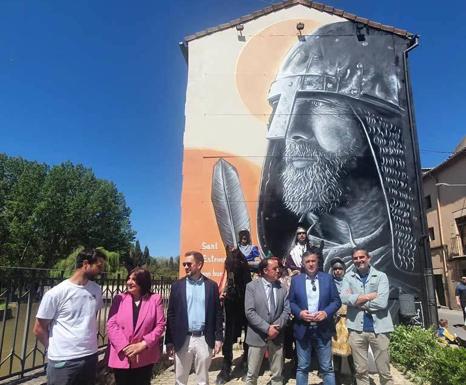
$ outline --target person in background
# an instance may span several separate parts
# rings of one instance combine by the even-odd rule
[[[262,258],[261,259],[260,253],[258,247],[252,244],[251,238],[249,230],[245,229],[240,231],[239,232],[238,237],[239,241],[236,250],[235,248],[231,249],[231,253],[235,253],[240,252],[246,260],[249,266],[250,272],[257,272],[258,265]]]
[[[97,353],[97,334],[98,330],[97,313],[103,306],[102,293],[100,286],[91,280],[103,271],[106,257],[101,251],[92,249],[81,251],[76,258],[76,268],[71,277],[57,285],[45,293],[39,306],[33,330],[34,334],[47,350],[48,363],[47,368],[47,385],[94,385],[96,377]]]
[[[285,266],[288,270],[288,274],[292,276],[301,272],[301,264],[302,256],[305,252],[310,250],[311,246],[309,242],[307,234],[307,230],[302,226],[298,226],[296,232],[296,236],[294,244],[291,249],[289,254],[286,258],[285,262]]]
[[[220,303],[218,284],[201,274],[204,263],[204,258],[202,254],[196,251],[187,251],[184,256],[182,264],[187,276],[174,282],[171,287],[167,317],[167,328],[165,340],[168,354],[175,356],[175,384],[180,385],[187,384],[193,361],[198,385],[207,385],[209,381],[208,371],[211,362],[212,356],[219,353],[222,347],[223,339],[223,310]]]
[[[393,331],[393,322],[388,308],[389,290],[389,282],[386,274],[375,269],[370,263],[371,258],[367,250],[356,247],[351,255],[355,270],[345,275],[342,286],[340,295],[343,304],[347,305],[347,327],[349,331],[349,340],[355,365],[357,385],[369,385],[368,363],[369,345],[374,355],[375,363],[382,385],[394,385],[393,379],[390,370],[389,341],[389,333]]]
[[[240,249],[233,249],[227,246],[226,251],[227,255],[224,272],[220,285],[220,299],[224,306],[225,312],[225,332],[224,343],[222,348],[223,360],[222,368],[217,377],[216,381],[217,385],[221,385],[230,380],[231,371],[233,356],[233,345],[241,335],[243,331],[246,332],[247,323],[244,306],[244,302],[246,286],[251,280],[251,275],[248,263]],[[246,341],[243,345],[244,351],[240,364],[244,369],[247,365],[248,347]]]
[[[296,385],[308,385],[308,375],[311,365],[311,355],[314,350],[317,354],[319,365],[319,371],[322,376],[324,385],[335,385],[335,378],[332,360],[332,338],[335,334],[335,326],[333,317],[342,304],[337,289],[331,275],[318,270],[320,254],[320,249],[316,248],[304,253],[302,257],[302,263],[305,272],[295,276],[292,279],[289,297],[291,310],[294,316],[294,333],[298,360],[296,378]]]
[[[466,276],[462,276],[461,278],[461,282],[457,285],[455,292],[457,305],[462,309],[464,321],[464,326],[462,327],[466,329]]]
[[[347,357],[348,363],[351,372],[352,380],[352,385],[356,385],[354,364],[351,352],[351,348],[348,341],[349,334],[346,325],[346,317],[347,309],[346,305],[342,305],[335,316],[335,322],[336,334],[332,339],[332,349],[334,360],[334,364],[337,384],[341,383],[341,377],[343,357]],[[335,258],[330,262],[331,268],[331,272],[338,291],[340,293],[344,276],[346,271],[346,266],[344,262],[341,258]]]
[[[151,276],[149,271],[138,267],[130,272],[127,279],[127,292],[116,295],[112,303],[107,324],[109,344],[109,359],[108,366],[114,370],[116,385],[129,385],[133,384],[144,385],[149,385],[151,380],[153,367],[160,357],[160,341],[165,330],[165,318],[161,295],[151,293]]]
[[[280,276],[280,269],[279,258],[271,257],[261,261],[259,265],[259,274],[261,278],[247,284],[245,299],[245,309],[248,322],[248,329],[245,341],[249,344],[248,361],[248,369],[246,379],[246,385],[256,385],[265,351],[268,349],[271,374],[270,385],[283,385],[283,379],[282,373],[284,364],[283,347],[284,334],[283,329],[288,320],[290,311],[286,288],[282,286],[279,280]]]
[[[452,335],[448,329],[448,320],[444,319],[439,319],[438,327],[436,333],[437,337],[438,337],[447,343],[456,343],[456,338],[453,334]]]

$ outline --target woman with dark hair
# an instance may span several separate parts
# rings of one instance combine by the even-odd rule
[[[154,363],[158,362],[160,355],[160,340],[164,332],[166,324],[161,296],[151,292],[151,276],[148,270],[137,267],[130,272],[127,279],[127,291],[114,297],[107,324],[109,343],[109,367],[113,368],[115,377],[116,385],[136,384],[141,385],[149,385],[152,377],[152,370]]]
[[[244,302],[246,286],[251,280],[251,276],[248,263],[244,254],[240,247],[234,248],[227,246],[224,275],[221,280],[219,289],[220,291],[220,298],[223,303],[225,311],[225,335],[223,347],[222,346],[223,360],[222,369],[218,375],[216,381],[216,385],[221,385],[230,380],[233,355],[232,349],[233,345],[241,335],[243,330],[246,332],[247,322],[244,307]],[[241,364],[244,367],[247,363],[248,345],[244,342],[243,346],[244,352]],[[241,245],[241,239],[242,232],[240,232],[239,237]],[[249,232],[245,230],[248,236]]]

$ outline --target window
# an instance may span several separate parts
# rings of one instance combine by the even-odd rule
[[[433,227],[429,227],[428,230],[429,236],[429,240],[431,241],[435,240],[435,236],[434,229]]]
[[[459,239],[461,246],[462,255],[466,255],[466,216],[455,219],[457,220],[456,221],[457,227],[458,229]]]
[[[428,209],[432,208],[431,196],[429,195],[428,195],[424,197],[424,204],[426,209]]]

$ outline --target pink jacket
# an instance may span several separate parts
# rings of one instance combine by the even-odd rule
[[[130,368],[130,364],[128,359],[122,351],[128,344],[140,342],[143,340],[147,343],[148,347],[139,354],[136,361],[131,363],[131,368],[142,367],[157,362],[160,356],[160,349],[159,342],[164,332],[166,323],[164,313],[161,296],[157,294],[153,294],[148,297],[143,298],[140,307],[138,319],[135,327],[133,330],[133,306],[131,294],[124,293],[117,295],[114,299],[111,307],[107,324],[107,329],[109,341],[109,359],[108,366],[114,368]]]

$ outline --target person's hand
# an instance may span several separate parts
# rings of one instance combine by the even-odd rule
[[[147,348],[147,344],[144,340],[140,342],[131,344],[127,346],[123,349],[123,351],[128,358],[131,358],[135,356]]]
[[[218,341],[215,341],[214,352],[214,356],[220,353],[221,349],[223,345],[223,343],[224,342],[216,340]]]
[[[328,315],[327,314],[325,311],[319,311],[313,314],[313,321],[320,322],[326,319]]]
[[[267,336],[268,334],[268,339],[271,340],[275,339],[279,334],[280,332],[279,326],[277,325],[270,325],[268,331]]]
[[[375,299],[376,297],[377,299],[378,294],[377,296],[377,292],[374,292],[366,294],[367,301],[371,301]]]
[[[459,299],[457,299],[456,304],[457,302],[457,306],[461,308],[461,304]]]
[[[313,320],[313,315],[307,310],[302,310],[300,313],[300,317],[303,321],[308,322],[314,321]]]
[[[174,356],[174,345],[172,344],[167,344],[166,347],[166,352],[169,357],[173,358]]]

